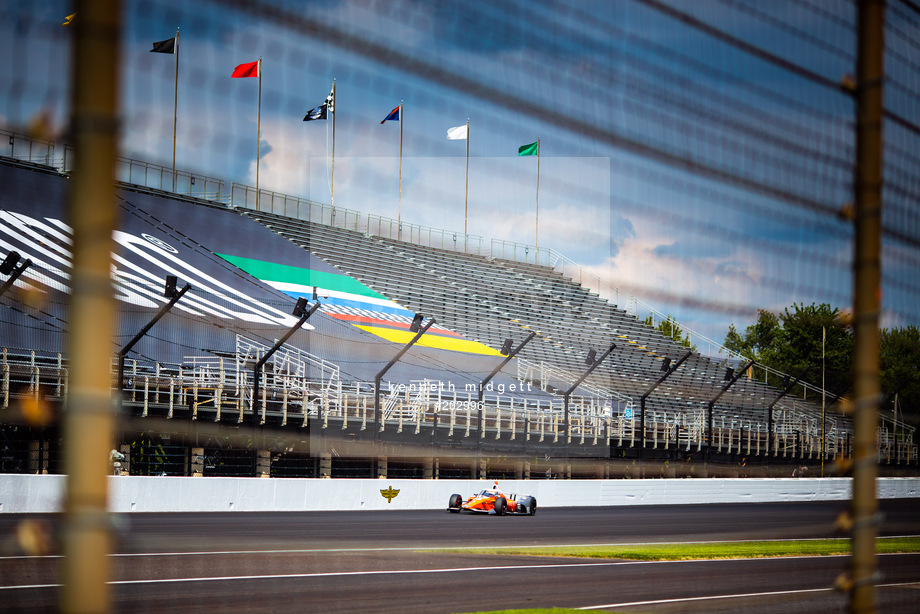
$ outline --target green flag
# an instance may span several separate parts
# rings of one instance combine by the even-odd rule
[[[522,145],[518,150],[518,156],[526,156],[539,155],[539,141],[530,144]]]

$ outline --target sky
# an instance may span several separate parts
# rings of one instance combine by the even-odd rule
[[[854,10],[852,3],[803,0],[764,4],[716,0],[687,3],[654,1],[447,2],[347,0],[263,2],[125,1],[121,112],[123,157],[171,166],[175,57],[149,52],[152,43],[180,33],[176,154],[178,169],[254,186],[258,127],[260,188],[326,203],[330,202],[332,121],[300,121],[336,84],[334,206],[462,235],[465,224],[477,245],[492,246],[491,240],[553,250],[551,257],[580,265],[585,280],[622,307],[637,295],[639,308],[673,316],[686,328],[720,343],[732,322],[741,330],[763,309],[780,311],[798,301],[848,308],[852,302],[852,228],[833,213],[852,199],[853,99],[828,84],[855,70]],[[0,129],[20,131],[45,113],[51,136],[66,132],[70,30],[59,25],[71,11],[67,2],[26,3],[0,0],[0,52],[13,59],[0,73]],[[882,325],[901,326],[920,321],[916,201],[917,137],[895,133],[887,161],[902,187],[892,193],[892,219],[914,242],[886,242]],[[894,108],[910,121],[918,120],[910,35],[917,25],[894,3],[890,41]],[[261,99],[257,79],[230,79],[234,66],[262,58]],[[468,175],[465,142],[446,139],[446,130],[470,122]],[[540,139],[539,196],[536,157],[518,157],[517,148]],[[404,104],[401,123],[380,121],[398,104]]]

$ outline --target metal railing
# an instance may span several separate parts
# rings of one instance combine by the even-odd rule
[[[514,395],[485,395],[482,426],[474,395],[457,392],[446,393],[430,385],[393,395],[393,404],[379,428],[386,431],[441,427],[461,437],[562,443],[601,444],[607,438],[635,447],[639,424],[635,413],[609,412],[610,406],[596,398],[579,396],[571,399],[569,428],[565,429],[561,400],[528,398]],[[222,408],[239,415],[240,420],[252,411],[245,385],[237,389],[232,373],[234,361],[213,357],[187,361],[184,366],[130,360],[121,386],[122,400],[134,406],[140,416],[163,415],[168,419],[180,416],[176,411],[188,412],[188,419],[220,421]],[[850,453],[851,437],[836,420],[827,420],[822,447],[821,417],[806,414],[793,403],[792,407],[774,408],[773,449],[768,451],[766,421],[730,414],[715,415],[711,444],[716,451],[814,459]],[[58,402],[66,401],[70,371],[63,355],[5,347],[0,352],[0,409],[5,410],[25,398]],[[373,421],[373,395],[370,383],[351,382],[335,385],[335,402],[328,396],[324,402],[309,405],[276,403],[268,412],[286,424],[288,408],[301,419],[319,419],[318,428],[365,431]],[[646,442],[652,447],[668,445],[700,449],[707,443],[703,412],[650,409],[646,422]],[[878,459],[890,463],[916,462],[918,454],[914,428],[890,417],[882,417],[879,427]],[[286,398],[287,385],[269,380],[265,388],[278,399]],[[323,384],[318,380],[304,384],[319,395]],[[113,359],[113,374],[118,371]]]
[[[579,379],[579,376],[566,370],[542,362],[538,364],[519,357],[517,363],[517,379],[522,382],[536,383],[544,392],[550,386],[558,390],[566,389]],[[633,398],[628,395],[612,390],[599,387],[586,380],[579,385],[579,389],[589,392],[591,396],[589,398],[595,399],[603,406],[607,408],[606,414],[609,415],[631,411],[635,405]]]
[[[225,180],[177,169],[174,174],[172,168],[153,163],[118,156],[116,160],[116,180],[122,182],[199,199],[226,204],[230,197]]]
[[[276,214],[309,222],[361,232],[365,232],[365,226],[362,222],[362,214],[357,211],[259,188],[258,197],[254,187],[235,182],[231,186],[231,196],[228,203],[232,206]]]
[[[0,129],[0,143],[7,142],[9,147],[3,151],[2,155],[18,160],[62,170],[65,166],[63,161],[66,157],[67,145],[60,149],[54,141],[37,138],[7,130]]]
[[[531,245],[518,243],[499,239],[491,239],[490,244],[490,257],[525,263],[530,263],[545,266],[552,266],[552,260],[553,250],[546,248],[538,248]]]
[[[465,235],[461,232],[439,229],[401,221],[377,215],[367,215],[366,234],[380,237],[403,241],[427,247],[486,256],[490,255],[484,238],[477,235]]]

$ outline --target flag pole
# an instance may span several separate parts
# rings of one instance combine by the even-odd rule
[[[466,185],[465,202],[464,225],[464,252],[468,252],[468,231],[467,227],[468,213],[468,188],[469,166],[469,158],[470,138],[469,131],[470,121],[468,117],[467,123],[466,148]]]
[[[330,206],[334,208],[334,170],[335,148],[335,113],[334,109],[336,102],[336,82],[334,78],[332,92],[333,103],[332,118],[332,150],[331,154],[332,158],[331,166],[330,189]]]
[[[540,173],[540,167],[541,143],[538,137],[537,146],[537,176],[536,199],[536,212],[535,235],[535,264],[538,264],[539,238],[539,195]]]
[[[260,129],[261,107],[261,90],[262,74],[261,63],[262,59],[260,56],[258,63],[258,80],[259,78],[258,93],[257,120],[257,152],[256,187],[256,211],[260,210],[259,170],[260,168]]]
[[[176,145],[177,123],[177,110],[178,88],[179,56],[179,27],[177,27],[175,42],[175,80],[174,103],[174,122],[173,137],[172,160],[172,190],[175,194],[177,181],[176,174]]]
[[[403,132],[404,114],[403,103],[402,99],[399,108],[400,137],[399,160],[398,209],[398,239],[401,239],[402,226],[401,225],[401,176],[403,147]]]

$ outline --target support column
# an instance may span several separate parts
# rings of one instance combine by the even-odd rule
[[[319,478],[331,478],[332,470],[332,458],[330,453],[321,453],[319,457]]]
[[[121,444],[118,449],[120,453],[124,456],[124,460],[121,460],[121,468],[120,475],[130,475],[131,453],[131,448],[130,444]]]
[[[190,475],[193,477],[203,477],[205,468],[204,447],[193,447],[191,450],[191,460]]]
[[[271,450],[257,450],[256,477],[261,477],[265,478],[270,477],[271,454]]]
[[[378,457],[376,471],[377,473],[376,478],[387,478],[388,463],[387,461],[388,457],[382,455]]]
[[[41,441],[31,441],[29,444],[28,463],[27,470],[29,474],[47,474],[47,447],[42,447]]]
[[[58,571],[57,611],[67,614],[79,612],[108,612],[110,607],[113,538],[107,509],[109,462],[115,424],[115,400],[112,394],[112,351],[116,314],[111,275],[113,242],[112,235],[118,218],[114,187],[118,134],[118,114],[121,2],[117,0],[78,0],[71,5],[78,16],[73,25],[71,109],[68,131],[75,153],[73,172],[68,184],[68,221],[72,226],[72,271],[67,322],[67,345],[79,359],[71,361],[66,406],[62,414],[64,469],[67,473],[62,506],[64,512],[60,532],[61,561]]]
[[[848,577],[837,583],[850,591],[849,611],[854,612],[875,612],[877,605],[876,585],[878,581],[876,538],[878,534],[878,505],[876,489],[878,440],[877,436],[880,388],[878,343],[881,291],[881,259],[883,156],[883,97],[885,42],[885,2],[881,0],[863,0],[858,3],[857,38],[855,199],[853,315],[854,345],[853,357],[854,443],[851,514],[852,518],[852,552]]]

